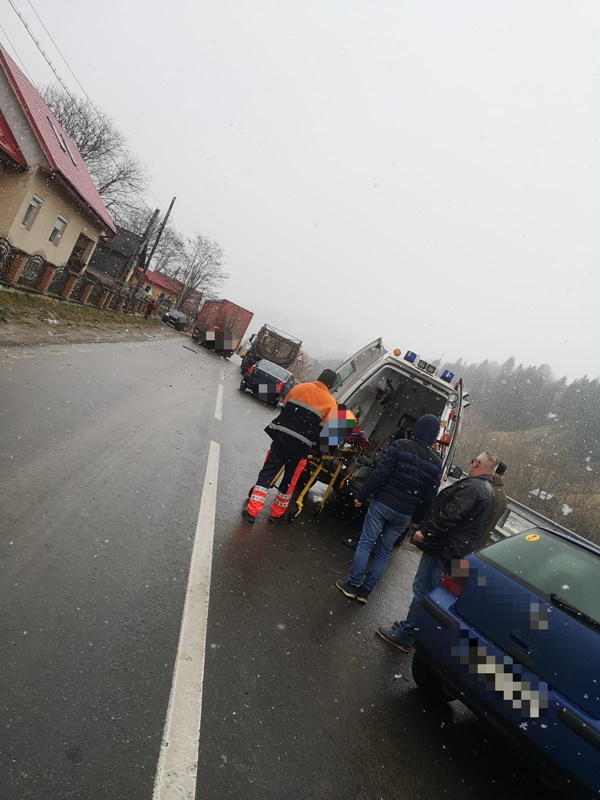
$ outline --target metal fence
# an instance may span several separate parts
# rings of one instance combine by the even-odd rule
[[[108,308],[110,309],[108,310],[116,310],[116,308],[120,299],[125,296],[125,295],[118,291],[117,291],[112,298]]]
[[[12,248],[9,240],[5,236],[0,236],[0,277],[3,277],[9,266],[12,254]]]
[[[57,268],[56,272],[48,288],[48,294],[60,295],[62,291],[63,291],[70,276],[69,272],[65,266],[62,266]]]
[[[519,502],[511,498],[507,498],[507,509],[498,522],[491,539],[498,540],[532,527],[540,527],[563,533],[580,540],[585,541],[589,540]]]
[[[96,282],[93,288],[88,300],[88,304],[97,306],[100,299],[104,291],[104,287],[102,283]]]
[[[35,287],[44,271],[47,262],[42,254],[36,254],[29,257],[27,261],[24,269],[19,278],[19,282],[26,286]]]
[[[83,276],[81,276],[76,283],[71,293],[70,298],[71,299],[78,302],[81,302],[83,292],[88,282],[88,280]]]

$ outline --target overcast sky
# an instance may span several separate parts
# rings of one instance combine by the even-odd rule
[[[57,6],[31,0],[89,97],[112,116],[153,176],[152,190],[165,209],[175,194],[174,222],[183,234],[202,233],[223,245],[230,277],[222,294],[255,312],[254,330],[267,321],[299,337],[312,355],[347,354],[380,335],[388,348],[412,349],[426,356],[503,361],[511,355],[526,364],[550,363],[557,376],[600,376],[600,278],[600,4],[596,2],[492,2],[372,0],[281,0],[174,0],[169,3],[147,0],[61,1]],[[49,83],[53,76],[7,0],[0,0],[2,41],[14,58],[15,49],[36,83]],[[67,85],[80,90],[26,0],[14,0]]]

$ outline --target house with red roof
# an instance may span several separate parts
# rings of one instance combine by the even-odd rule
[[[79,274],[83,272],[101,236],[116,233],[115,225],[103,203],[84,162],[76,147],[34,87],[0,44],[0,237],[6,237],[16,251],[26,255],[40,254],[50,266],[64,266]]]
[[[147,269],[144,276],[143,289],[148,296],[169,307],[173,306],[181,295],[184,287],[178,280],[159,272],[155,272]],[[196,290],[192,290],[181,309],[185,313],[191,318],[196,315],[203,297],[202,292]]]

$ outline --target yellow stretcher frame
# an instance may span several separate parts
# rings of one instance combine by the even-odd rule
[[[287,513],[287,520],[291,523],[301,514],[304,508],[304,500],[308,492],[322,472],[328,472],[330,477],[324,494],[313,513],[317,517],[322,511],[333,488],[341,489],[355,469],[346,469],[346,473],[337,487],[336,483],[343,468],[348,466],[354,456],[363,452],[360,448],[341,448],[330,454],[309,454],[307,458],[308,463],[305,468],[310,470],[309,478],[294,503],[294,507]],[[275,485],[284,472],[285,467],[282,467],[271,482],[271,488]],[[338,461],[333,472],[326,470],[326,464],[331,462]]]

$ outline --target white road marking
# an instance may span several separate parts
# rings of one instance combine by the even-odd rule
[[[223,365],[221,365],[220,370],[220,380],[224,380],[225,376],[225,374]]]
[[[153,800],[194,800],[196,792],[197,769],[208,615],[220,446],[217,442],[211,441],[192,555],[174,674],[159,760],[154,785]]]
[[[223,386],[221,383],[218,388],[215,412],[215,417],[218,421],[222,421],[223,399]]]

